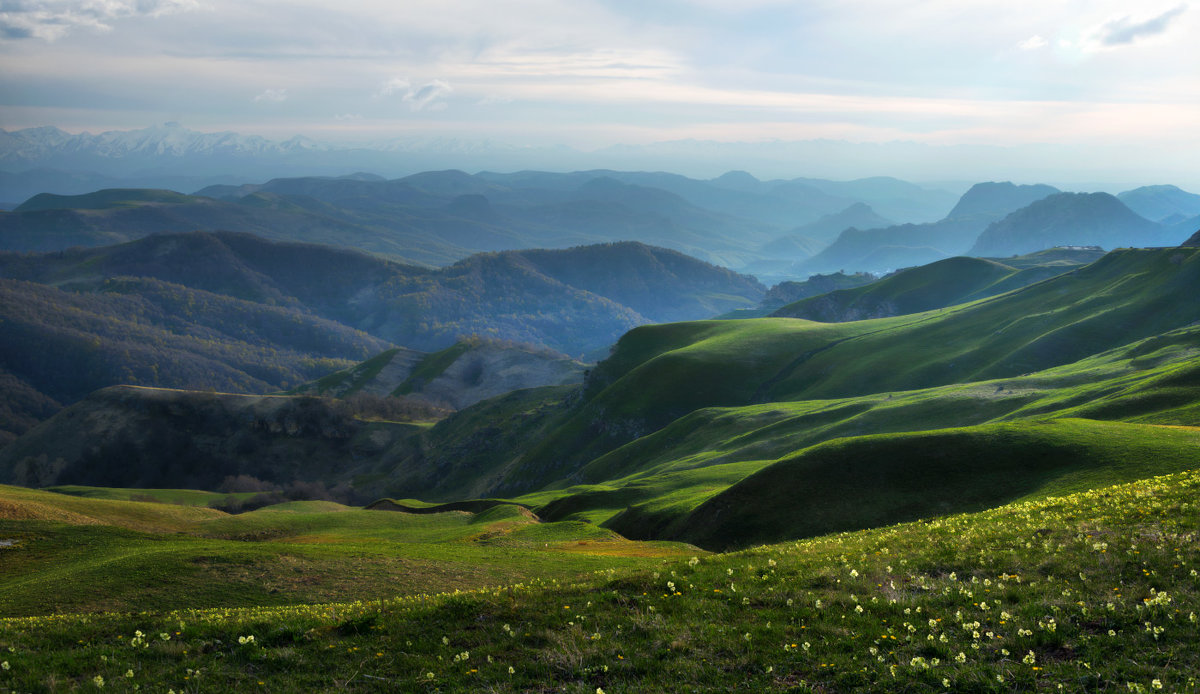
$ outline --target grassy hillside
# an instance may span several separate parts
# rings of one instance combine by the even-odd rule
[[[549,687],[585,692],[672,690],[849,691],[1192,691],[1197,687],[1200,596],[1196,587],[1198,518],[1194,508],[1200,477],[1191,472],[1087,492],[1009,505],[995,510],[668,563],[632,572],[614,562],[598,575],[575,581],[539,580],[504,589],[322,605],[0,620],[0,642],[7,646],[0,683],[19,690],[99,685],[151,689],[207,687],[297,692],[336,688],[430,691],[523,691]]]
[[[875,527],[953,513],[988,509],[1019,499],[1038,499],[1194,468],[1200,443],[1200,428],[1176,429],[1145,425],[1058,418],[1049,422],[1015,422],[905,434],[869,435],[823,443],[771,464],[701,504],[654,536],[684,539],[708,548],[739,547],[846,530]],[[610,525],[626,531],[639,526],[618,516]]]
[[[559,470],[565,479],[586,462],[653,431],[701,407],[860,396],[1011,377],[1069,363],[1200,319],[1200,306],[1179,299],[1200,289],[1200,253],[1189,249],[1115,252],[1087,267],[1011,293],[937,311],[874,320],[832,324],[778,318],[737,321],[683,323],[640,327],[623,337],[610,357],[595,368],[587,382],[582,403],[567,423],[524,455],[514,483],[529,471]]]
[[[854,339],[835,344],[779,373],[769,387],[767,399],[819,398],[892,391],[942,384],[1009,377],[1072,362],[1114,347],[1192,323],[1200,317],[1200,306],[1179,299],[1200,287],[1200,254],[1192,250],[1119,250],[1086,267],[1011,293],[964,305],[880,323]]]
[[[733,408],[710,408],[697,411],[594,460],[569,478],[572,485],[520,497],[548,519],[585,518],[634,537],[662,537],[683,532],[698,506],[762,469],[826,441],[855,446],[865,434],[878,437],[876,461],[895,460],[891,447],[903,448],[908,434],[937,437],[930,429],[989,426],[1012,421],[1042,435],[1048,430],[1036,423],[1047,417],[1083,417],[1171,425],[1200,425],[1200,410],[1194,390],[1200,376],[1200,330],[1193,328],[1154,338],[1075,364],[1011,379],[841,399],[774,403]],[[774,505],[753,503],[722,518],[742,518],[725,527],[727,536],[754,537],[755,526],[773,523]],[[1164,455],[1157,461],[1131,457],[1154,472],[1178,469],[1195,455],[1186,444],[1174,456]],[[1094,432],[1098,444],[1122,450],[1124,431],[1140,431],[1152,438],[1164,434],[1159,428],[1115,430],[1100,427]],[[844,498],[889,493],[887,476],[859,476],[858,487]],[[776,529],[790,534],[820,532],[846,526],[809,526],[777,524]],[[803,485],[780,506],[804,513],[808,503]],[[859,528],[879,522],[856,514],[852,507],[843,515]],[[1104,455],[1077,461],[1079,467],[1104,466]],[[1112,475],[1097,469],[1098,479],[1106,482],[1132,478]],[[930,484],[929,493],[940,503],[945,500],[938,484]],[[827,502],[815,494],[810,501],[818,507]],[[995,493],[987,484],[979,484],[981,494]],[[983,450],[979,460],[996,462]],[[1039,445],[1054,446],[1053,435]]]
[[[869,285],[831,292],[784,306],[771,315],[829,322],[839,322],[913,313],[957,304],[1016,273],[1015,269],[996,262],[975,258],[955,257],[895,273]]]
[[[1000,294],[1045,280],[1098,259],[1092,256],[1085,256],[1086,260],[1072,263],[1070,258],[1047,257],[1045,264],[1018,268],[1003,261],[959,256],[896,272],[867,285],[836,290],[791,303],[776,310],[772,316],[801,318],[826,322],[840,322],[914,313],[946,307]]]
[[[453,588],[467,589],[526,580],[535,577],[569,579],[602,568],[644,566],[665,557],[685,556],[693,548],[667,543],[636,543],[583,523],[542,523],[516,506],[505,505],[474,514],[460,511],[418,514],[356,509],[329,502],[289,502],[232,517],[211,509],[171,504],[79,497],[0,485],[0,535],[6,571],[0,574],[0,614],[11,616],[58,612],[155,610],[297,604],[316,601],[370,599]],[[57,589],[47,592],[46,581],[53,581]]]

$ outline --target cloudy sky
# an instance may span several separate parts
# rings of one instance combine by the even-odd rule
[[[823,139],[863,143],[916,143],[935,146],[987,145],[1024,153],[1049,142],[1079,158],[1079,176],[1120,165],[1139,170],[1188,171],[1200,155],[1200,53],[1195,44],[1200,12],[1186,1],[1048,0],[971,1],[827,0],[289,0],[0,0],[0,129],[53,125],[72,132],[139,128],[172,120],[201,131],[230,130],[279,138],[300,134],[323,140],[367,140],[415,136],[483,139],[520,145],[561,144],[585,150],[679,140],[753,143]]]

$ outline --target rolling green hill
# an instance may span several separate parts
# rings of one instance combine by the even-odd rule
[[[909,314],[941,308],[992,296],[1033,284],[1078,267],[1062,263],[1035,266],[1021,270],[998,261],[960,256],[897,272],[867,285],[830,292],[783,306],[770,315],[780,317],[791,317],[826,322],[840,322]]]
[[[369,567],[381,561],[368,544],[356,546],[355,588],[343,591],[362,600],[276,608],[296,592],[295,584],[268,575],[274,589],[246,608],[0,619],[0,640],[9,645],[1,682],[14,689],[30,691],[71,684],[156,690],[209,686],[232,690],[309,691],[339,688],[372,690],[521,691],[550,687],[589,692],[708,690],[801,691],[1188,691],[1196,687],[1199,598],[1193,573],[1200,556],[1188,539],[1200,531],[1193,508],[1200,481],[1193,472],[928,521],[688,559],[624,562],[612,557],[597,575],[567,581],[562,573],[508,587],[461,591],[446,583],[439,595],[380,599],[362,584]],[[234,590],[225,600],[254,591],[221,563],[260,548],[280,551],[278,565],[311,569],[308,594],[320,594],[332,560],[316,558],[321,545],[247,543],[206,547],[206,564],[168,564],[170,587],[195,586],[212,574]],[[403,576],[430,577],[429,562],[407,560]],[[457,556],[479,557],[460,543]],[[261,553],[255,570],[270,566]],[[66,582],[59,594],[76,594]]]
[[[1056,496],[1195,468],[1200,444],[1200,428],[1175,429],[1146,425],[1058,419],[1047,422],[1015,422],[902,434],[867,435],[823,443],[769,465],[696,506],[690,513],[651,535],[686,540],[707,548],[742,547],[991,508],[1015,501]],[[650,529],[618,515],[609,524],[622,531]]]
[[[65,612],[170,610],[293,605],[319,601],[378,598],[528,581],[532,578],[574,580],[598,570],[641,567],[695,552],[684,544],[630,542],[608,531],[580,523],[544,523],[511,503],[475,513],[460,511],[420,514],[364,510],[321,501],[289,502],[234,516],[204,507],[115,499],[88,498],[0,485],[0,537],[6,570],[0,574],[0,615],[7,617]],[[54,581],[55,591],[46,590],[46,581]]]
[[[1054,415],[1123,420],[1177,412],[1164,422],[1190,424],[1196,401],[1191,390],[1196,330],[1177,328],[1200,320],[1195,303],[1177,300],[1192,293],[1200,279],[1200,253],[1189,248],[1113,252],[1094,264],[1009,293],[945,309],[883,319],[830,324],[783,318],[679,323],[638,327],[623,336],[610,357],[592,370],[583,386],[525,391],[475,405],[429,429],[405,430],[404,436],[375,441],[356,468],[330,467],[322,481],[352,485],[359,492],[447,501],[476,497],[537,493],[526,501],[557,518],[579,513],[596,522],[606,522],[623,509],[640,504],[646,527],[666,527],[646,520],[652,506],[671,507],[658,515],[672,522],[704,499],[773,461],[823,441],[866,434],[910,432]],[[96,482],[57,476],[43,483]],[[70,438],[48,428],[47,440]],[[103,483],[130,487],[128,480],[106,479]],[[259,474],[239,466],[226,474]],[[289,468],[282,467],[270,479],[283,480]],[[453,363],[453,350],[437,360]],[[6,450],[9,470],[17,462]],[[169,486],[196,484],[173,479]]]
[[[509,494],[531,491],[560,477],[566,486],[588,462],[658,430],[690,412],[705,407],[833,399],[873,395],[885,399],[908,390],[992,380],[991,391],[1004,390],[1002,380],[1066,365],[1200,320],[1195,304],[1178,299],[1195,291],[1200,256],[1190,250],[1116,251],[1093,265],[1007,294],[943,310],[877,320],[827,325],[792,319],[684,323],[636,328],[621,339],[610,358],[593,369],[580,400],[543,440],[520,451],[498,454],[515,460],[505,481],[491,492]],[[925,414],[915,414],[911,430],[918,430]],[[1086,382],[1087,372],[1074,377]]]

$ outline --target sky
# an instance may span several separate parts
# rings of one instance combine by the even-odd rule
[[[562,145],[584,151],[690,140],[730,144],[831,140],[876,147],[902,144],[946,161],[926,175],[951,177],[954,165],[1034,176],[1043,169],[1085,180],[1129,172],[1130,178],[1192,176],[1200,150],[1200,51],[1195,47],[1200,8],[1175,0],[1015,0],[993,1],[803,0],[342,0],[0,0],[0,129],[53,125],[71,132],[136,129],[172,120],[199,131],[231,131],[283,139],[297,134],[335,143],[418,137],[484,140],[522,146]]]

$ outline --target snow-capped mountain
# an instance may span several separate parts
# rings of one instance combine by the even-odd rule
[[[127,131],[109,131],[94,135],[86,132],[73,135],[49,126],[7,132],[0,130],[0,163],[37,165],[65,157],[95,157],[107,159],[139,159],[165,157],[192,157],[237,156],[256,157],[320,151],[328,148],[299,135],[283,142],[275,142],[262,137],[241,135],[233,132],[204,133],[190,130],[176,123],[168,123],[143,129]]]

